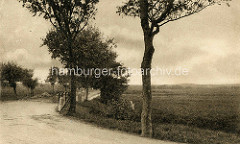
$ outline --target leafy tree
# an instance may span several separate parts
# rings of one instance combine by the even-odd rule
[[[98,0],[18,0],[24,4],[22,5],[35,15],[41,15],[53,25],[57,31],[59,31],[63,39],[61,40],[66,41],[65,46],[64,52],[65,54],[58,58],[66,60],[67,64],[71,69],[75,67],[75,63],[74,50],[77,48],[72,46],[75,41],[77,36],[85,27],[88,23],[91,18],[94,18],[96,11],[95,5],[98,3]],[[74,73],[71,76],[71,89],[70,106],[68,111],[68,115],[72,115],[75,111],[76,107],[76,83]],[[54,54],[53,57],[57,56],[59,54]]]
[[[25,69],[16,64],[12,63],[8,63],[10,62],[6,63],[3,63],[1,69],[1,81],[8,81],[9,85],[13,88],[15,95],[17,95],[16,86],[17,88],[17,82],[23,81],[22,80],[26,77],[32,77],[32,70]]]
[[[34,90],[35,88],[38,84],[38,79],[26,78],[25,79],[24,78],[22,82],[23,84],[23,85],[27,87],[28,88],[29,88],[31,95],[34,95]]]
[[[123,14],[128,16],[139,17],[141,21],[141,25],[143,32],[144,37],[145,49],[143,59],[141,66],[142,70],[144,70],[144,74],[142,74],[142,81],[143,85],[142,94],[143,105],[141,118],[142,132],[142,136],[152,137],[152,126],[151,117],[152,109],[151,105],[152,101],[151,84],[151,73],[150,73],[152,61],[153,54],[155,49],[153,44],[154,36],[160,32],[160,28],[164,25],[170,22],[192,15],[201,11],[206,8],[215,4],[221,4],[221,2],[225,2],[229,5],[227,2],[231,0],[127,0],[122,6],[118,7],[118,13]]]
[[[105,68],[108,69],[117,69],[118,66],[122,65],[116,62],[117,54],[111,50],[117,46],[113,41],[113,39],[104,40],[100,31],[96,28],[92,27],[88,27],[88,28],[82,31],[77,37],[75,43],[73,43],[74,47],[77,47],[77,49],[74,49],[74,56],[76,59],[75,63],[81,71],[76,71],[79,75],[77,79],[81,86],[86,89],[86,97],[88,97],[88,88],[93,87],[102,91],[101,98],[105,97],[109,97],[111,99],[111,95],[113,95],[111,90],[107,89],[107,85],[110,85],[110,79],[112,82],[111,84],[117,84],[114,86],[118,87],[117,83],[122,81],[116,80],[111,75],[103,77],[104,76],[97,75],[90,71],[93,69],[94,70],[98,69],[101,70]],[[47,35],[44,41],[43,45],[47,45],[49,50],[54,58],[57,57],[61,57],[62,63],[66,63],[68,61],[64,56],[64,49],[66,49],[65,45],[66,41],[62,40],[61,36],[58,31],[52,30]],[[119,90],[119,96],[121,93]],[[106,92],[109,90],[109,93]],[[116,94],[117,88],[115,92]],[[126,81],[127,83],[127,78]]]
[[[84,89],[85,87],[86,93],[86,100],[88,99],[89,87],[93,87],[94,82],[98,80],[98,76],[94,75],[94,73],[90,74],[89,70],[94,69],[98,69],[111,68],[111,67],[116,61],[117,54],[111,50],[116,46],[112,39],[104,40],[100,31],[96,28],[92,27],[88,27],[88,29],[84,30],[79,36],[77,39],[76,47],[79,47],[78,51],[76,51],[76,56],[77,60],[76,62],[79,67],[83,70],[83,75],[79,76],[78,79],[78,83],[79,81]],[[102,99],[102,94],[101,97]]]
[[[49,69],[49,73],[48,76],[46,80],[46,82],[49,82],[50,83],[52,87],[53,93],[55,93],[55,83],[57,82],[58,74],[59,69],[56,67],[52,67]]]

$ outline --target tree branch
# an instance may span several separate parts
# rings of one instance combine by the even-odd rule
[[[171,10],[172,9],[174,0],[169,0],[169,4],[168,4],[166,9],[165,10],[158,19],[154,20],[151,21],[156,24],[157,24],[163,21],[167,16]]]
[[[198,10],[194,11],[182,16],[172,19],[170,19],[166,21],[159,25],[159,27],[160,27],[168,23],[169,22],[175,21],[180,19],[183,18],[193,15],[193,14],[201,12],[202,10],[206,8],[215,4],[216,3],[211,3],[213,4],[210,4]]]

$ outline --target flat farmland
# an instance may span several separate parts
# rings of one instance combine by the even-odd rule
[[[182,124],[206,129],[217,130],[236,133],[239,132],[239,123],[240,97],[240,87],[237,85],[182,85],[168,86],[153,86],[152,89],[153,98],[152,103],[153,112],[152,116],[153,124],[163,123],[176,124]],[[125,91],[124,97],[134,102],[136,111],[137,111],[138,115],[137,121],[140,121],[141,105],[141,86],[130,86],[126,92]]]

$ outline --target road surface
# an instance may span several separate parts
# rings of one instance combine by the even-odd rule
[[[104,129],[87,124],[83,122],[63,117],[56,112],[56,104],[44,102],[24,101],[16,101],[14,102],[4,102],[0,103],[0,144],[141,144],[174,144],[171,142],[167,142],[156,140],[144,138],[138,136],[132,135],[125,133]]]

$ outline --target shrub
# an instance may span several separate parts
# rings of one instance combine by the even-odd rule
[[[113,118],[120,120],[131,120],[135,118],[133,117],[136,117],[133,109],[131,108],[130,103],[130,102],[125,99],[121,98],[119,100],[115,100],[113,99],[109,104],[111,108],[112,106],[112,112]]]
[[[114,99],[105,104],[106,103],[102,103],[100,99],[95,99],[91,101],[87,101],[82,103],[81,105],[88,108],[89,109],[89,113],[98,115],[106,117],[113,118],[119,120],[131,120],[135,118],[136,117],[136,113],[135,112],[130,106],[130,102],[122,98],[118,99],[120,100],[114,100]]]

